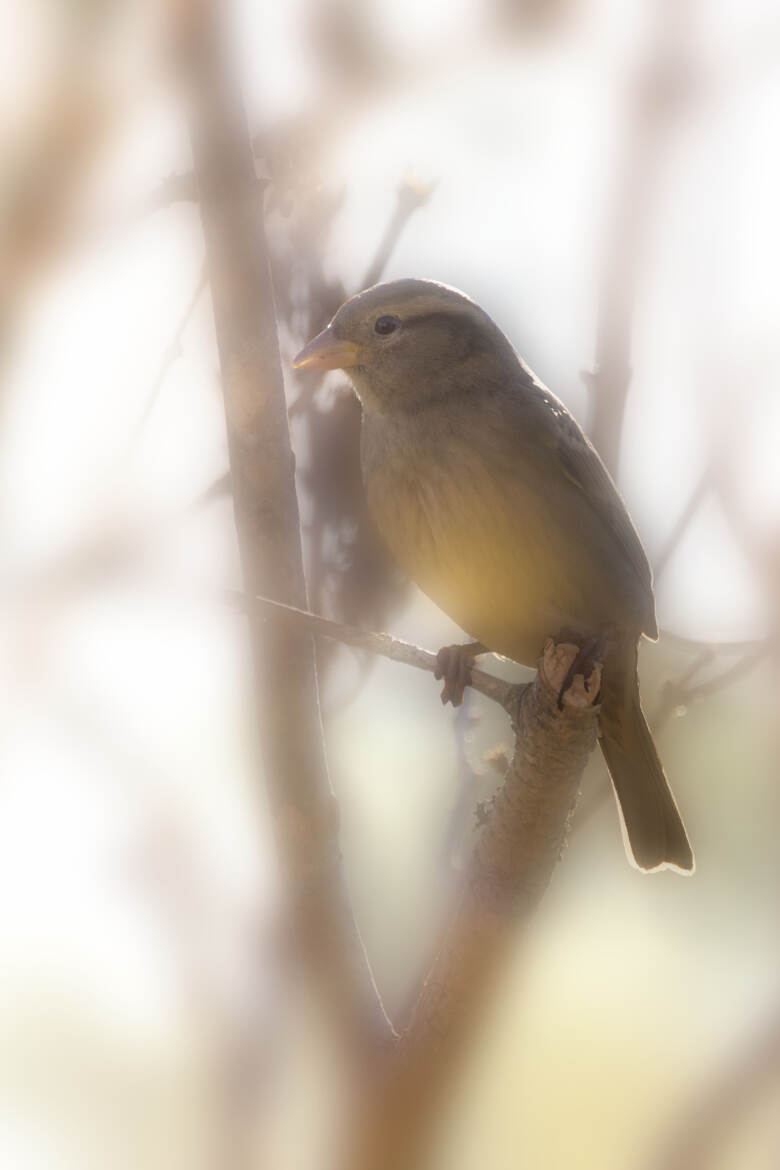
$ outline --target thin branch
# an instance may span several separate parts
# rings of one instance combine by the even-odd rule
[[[677,686],[671,682],[666,685],[673,707],[686,706],[704,698],[709,697],[747,676],[763,661],[770,655],[770,645],[768,641],[748,652],[730,666],[715,676],[695,685],[687,685]]]
[[[398,189],[396,205],[374,257],[366,271],[362,283],[362,288],[370,287],[378,282],[398,242],[403,231],[413,214],[427,203],[435,187],[435,183],[423,183],[409,175],[405,177]]]
[[[657,582],[666,569],[669,563],[705,499],[712,485],[712,465],[707,465],[660,551],[654,561],[654,575]]]
[[[126,457],[130,458],[134,452],[148,423],[157,400],[170,370],[181,355],[183,336],[190,322],[206,284],[206,265],[203,261],[196,284],[180,317],[170,342],[160,360],[158,370],[150,388],[138,419],[128,441]]]
[[[437,658],[434,653],[384,633],[365,631],[262,596],[255,596],[252,600],[253,606],[276,620],[287,620],[318,635],[332,638],[343,643],[393,661],[432,673],[437,670]],[[472,669],[472,688],[502,706],[506,706],[509,697],[516,688],[510,683],[477,669]]]
[[[431,183],[422,183],[407,175],[398,187],[396,204],[384,232],[376,253],[365,273],[360,288],[364,289],[378,282],[405,228],[415,211],[423,207],[430,197],[435,185]],[[289,418],[295,417],[310,407],[323,379],[308,374],[299,379],[303,386],[294,402],[289,406]]]
[[[178,172],[170,175],[156,187],[145,195],[122,219],[119,227],[127,227],[159,211],[167,209],[178,203],[194,203],[197,198],[197,188],[195,176],[192,172]]]
[[[733,468],[727,458],[722,458],[714,468],[713,475],[713,488],[730,529],[747,563],[757,569],[766,571],[769,555],[769,565],[774,560],[772,550],[768,545],[757,533],[752,518],[747,513],[738,492]],[[773,576],[770,569],[769,577]]]
[[[668,680],[662,688],[659,704],[650,722],[652,733],[657,734],[663,729],[677,709],[687,707],[726,688],[733,683],[747,676],[770,654],[772,643],[768,640],[750,646],[737,661],[713,677],[694,685],[693,680],[703,667],[712,661],[717,652],[706,645],[700,647],[698,655],[678,680]],[[576,827],[582,828],[608,800],[613,790],[608,777],[604,776],[602,782],[580,805],[577,811]]]
[[[772,645],[772,638],[764,638],[743,640],[725,641],[714,639],[694,638],[676,633],[664,628],[660,632],[660,640],[667,644],[672,648],[679,651],[697,654],[706,649],[719,655],[742,654],[749,653],[766,644]]]

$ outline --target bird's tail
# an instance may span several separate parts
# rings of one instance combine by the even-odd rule
[[[602,678],[600,729],[602,750],[609,770],[630,851],[637,866],[644,871],[670,867],[686,872],[694,870],[693,855],[686,831],[667,781],[640,704],[637,670],[637,647],[621,646],[607,660]]]

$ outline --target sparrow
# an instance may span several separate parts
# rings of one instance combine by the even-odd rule
[[[405,572],[475,641],[460,659],[460,682],[450,692],[457,699],[468,676],[468,657],[489,651],[534,667],[547,638],[563,632],[582,649],[573,668],[587,679],[594,660],[602,662],[599,726],[600,744],[613,784],[630,859],[642,870],[694,870],[693,852],[640,705],[638,666],[639,639],[658,637],[651,568],[636,530],[608,470],[574,418],[523,362],[501,330],[478,304],[454,288],[430,280],[402,279],[373,286],[343,303],[327,327],[293,359],[295,368],[346,370],[362,406],[361,467],[367,502],[379,530]]]

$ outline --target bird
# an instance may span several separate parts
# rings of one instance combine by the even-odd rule
[[[694,871],[693,852],[641,707],[638,674],[639,640],[658,638],[651,568],[640,539],[616,485],[595,449],[567,408],[533,373],[489,314],[461,291],[433,280],[408,278],[377,284],[345,301],[328,324],[292,361],[296,369],[345,370],[361,403],[361,470],[368,507],[381,534],[407,575],[475,641],[441,662],[451,677],[449,696],[457,702],[474,656],[488,651],[533,667],[547,638],[561,630],[581,648],[574,668],[588,677],[595,658],[602,664],[598,737],[617,799],[629,858],[640,870]]]

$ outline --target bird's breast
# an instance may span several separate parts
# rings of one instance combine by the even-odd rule
[[[561,529],[531,467],[524,468],[520,455],[509,480],[502,471],[500,460],[491,458],[490,445],[471,434],[421,426],[419,418],[375,421],[370,415],[364,422],[362,449],[363,476],[370,510],[386,542],[409,576],[466,632],[498,652],[533,666],[546,636],[566,625],[589,627],[589,617],[580,587],[567,572],[567,533]]]

